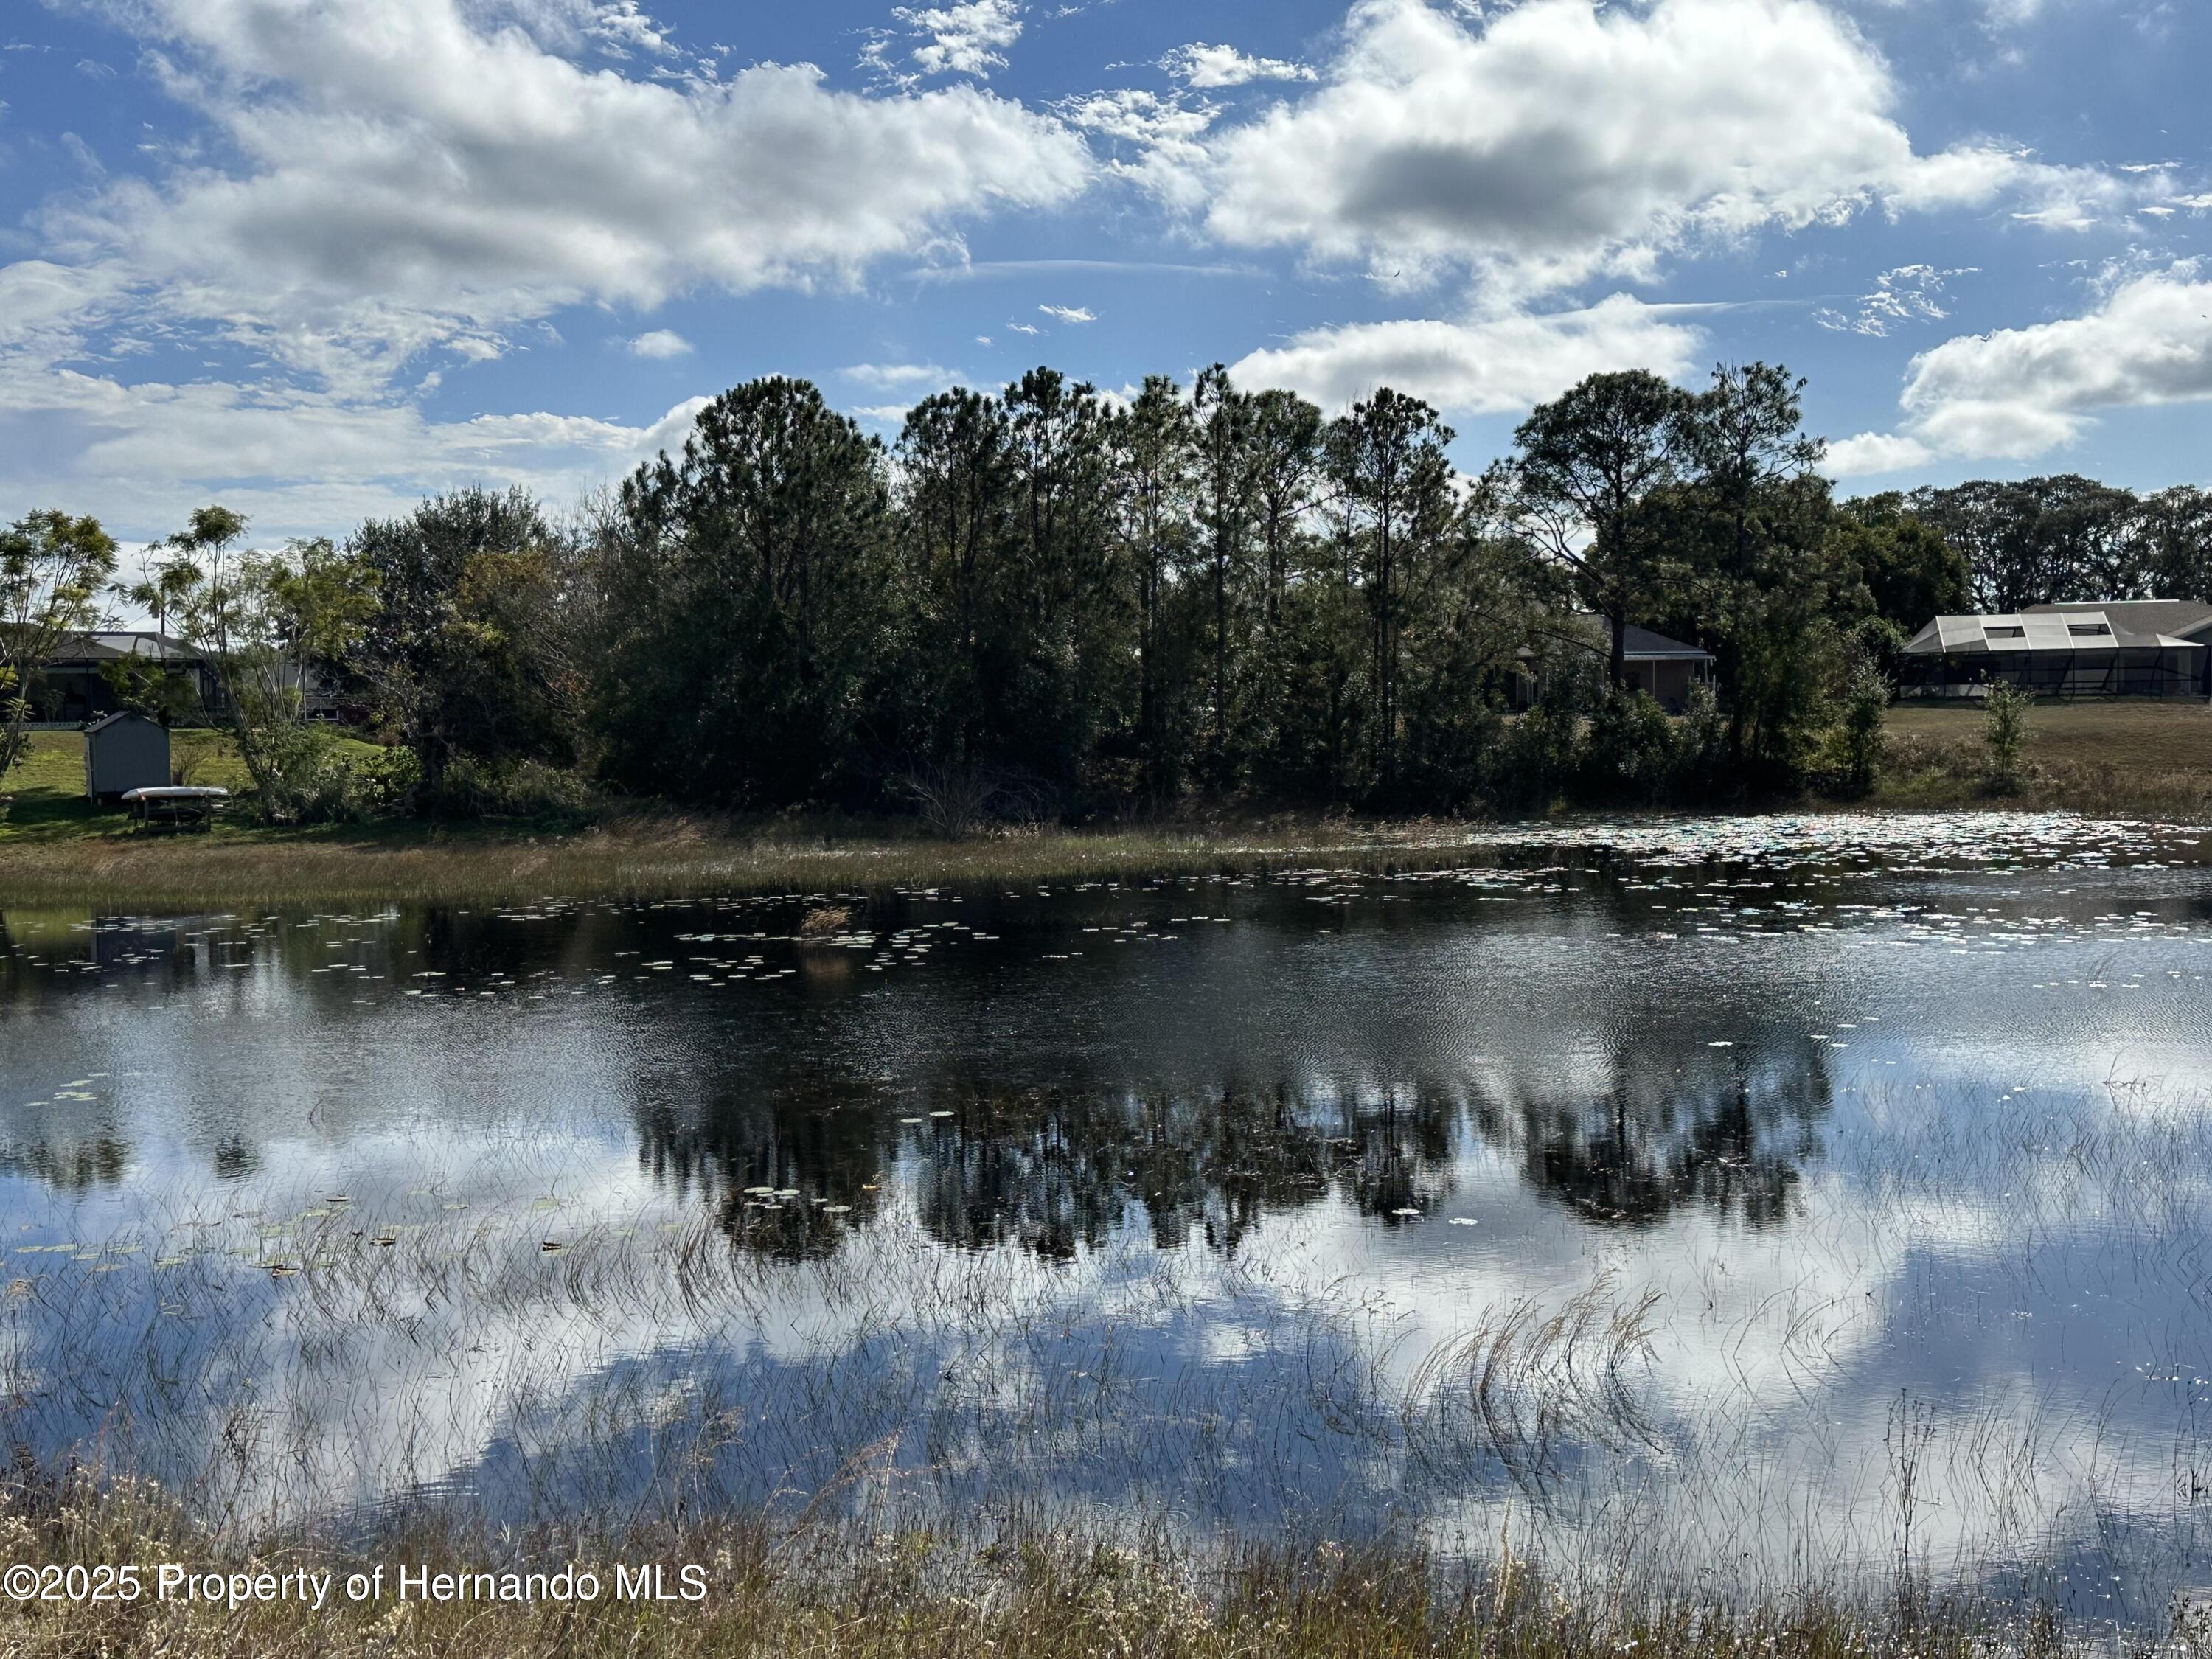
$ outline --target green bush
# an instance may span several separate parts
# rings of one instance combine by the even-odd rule
[[[1654,801],[1675,791],[1679,750],[1673,724],[1659,704],[1644,690],[1613,688],[1601,699],[1590,720],[1578,769],[1580,792],[1595,804]]]
[[[2027,729],[2028,714],[2035,701],[2033,693],[2015,685],[2001,684],[1991,686],[1985,698],[1984,738],[1988,754],[1988,781],[1992,791],[2003,795],[2017,793],[2023,781],[2021,760]]]
[[[1577,769],[1582,715],[1570,700],[1543,697],[1511,725],[1498,749],[1488,792],[1498,806],[1510,810],[1544,811],[1566,787]]]
[[[1727,716],[1710,681],[1692,684],[1677,738],[1674,791],[1678,799],[1692,804],[1709,803],[1733,793]]]
[[[1887,757],[1887,742],[1885,719],[1895,690],[1890,680],[1872,657],[1863,657],[1847,678],[1839,703],[1838,719],[1829,733],[1829,757],[1826,768],[1837,792],[1847,799],[1862,799],[1871,792]]]
[[[264,823],[285,824],[359,823],[394,813],[416,784],[419,774],[413,755],[402,748],[365,752],[325,726],[305,724],[275,729],[264,736],[269,779],[246,803],[253,816]]]
[[[435,816],[460,818],[501,817],[553,821],[582,821],[597,804],[597,794],[577,772],[533,760],[514,761],[500,766],[458,757],[450,763],[441,791],[422,803]]]

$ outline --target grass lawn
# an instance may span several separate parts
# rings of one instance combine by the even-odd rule
[[[2212,812],[2212,708],[2197,701],[2039,702],[2029,713],[2024,756],[2027,784],[2020,794],[2002,804],[2124,814],[2198,817]],[[1937,807],[1992,804],[1984,784],[1987,763],[1983,712],[1978,706],[1916,703],[1894,707],[1887,718],[1893,761],[1874,804],[1905,807]]]
[[[120,807],[97,807],[86,798],[82,737],[76,732],[31,732],[31,748],[26,761],[0,784],[0,846],[130,832],[128,816]],[[179,731],[172,736],[172,769],[189,783],[242,790],[249,781],[232,741],[223,733],[210,731]]]

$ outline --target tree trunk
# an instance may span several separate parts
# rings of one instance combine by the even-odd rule
[[[1227,580],[1226,547],[1217,547],[1214,588],[1215,638],[1213,689],[1216,765],[1227,748],[1226,695],[1227,626],[1226,604]]]

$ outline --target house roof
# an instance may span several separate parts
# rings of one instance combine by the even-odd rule
[[[1664,660],[1710,661],[1713,659],[1711,653],[1696,646],[1674,640],[1648,629],[1630,625],[1625,630],[1625,655],[1627,660]]]
[[[2212,627],[2212,605],[2196,601],[2155,599],[2120,601],[2097,601],[2072,605],[2052,604],[2027,606],[2027,615],[2078,611],[2100,611],[2116,624],[2140,633],[2151,633],[2184,638],[2202,638]]]
[[[196,662],[203,659],[200,653],[160,633],[144,630],[97,631],[79,636],[63,647],[52,659],[53,665],[93,663],[135,658],[160,661]]]
[[[1712,662],[1712,654],[1695,646],[1674,640],[1652,630],[1631,624],[1626,628],[1624,640],[1626,662],[1674,660],[1690,662]],[[1578,620],[1603,627],[1602,620],[1594,613],[1577,613]],[[1537,653],[1523,645],[1516,653],[1522,659],[1533,659]],[[1593,647],[1602,655],[1609,653],[1609,633],[1603,641]]]
[[[1972,655],[2039,653],[2087,654],[2130,649],[2197,651],[2206,648],[2203,643],[2147,628],[2127,616],[2125,605],[2055,607],[2011,614],[1937,617],[1903,647],[1907,655]]]

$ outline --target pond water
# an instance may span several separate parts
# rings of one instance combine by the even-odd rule
[[[1695,1589],[1887,1582],[1897,1571],[2144,1623],[2212,1567],[2212,894],[2200,831],[2059,818],[1741,820],[1588,827],[1469,843],[1446,868],[666,902],[115,918],[0,907],[0,1428],[19,1449],[153,1474],[223,1526],[468,1505],[504,1520],[830,1507],[866,1519],[1146,1525],[1198,1535],[1420,1536]]]

